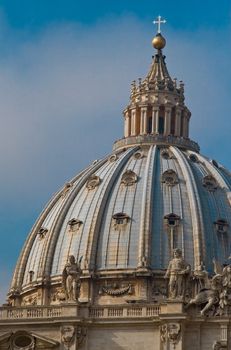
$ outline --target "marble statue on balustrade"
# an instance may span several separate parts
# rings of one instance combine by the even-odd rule
[[[197,293],[195,297],[190,300],[187,306],[187,309],[191,305],[203,305],[201,312],[202,316],[209,314],[214,315],[221,315],[225,313],[226,309],[231,307],[231,264],[224,267],[214,260],[214,270],[215,274],[209,281],[209,285],[205,288],[203,288]]]
[[[190,275],[191,268],[189,264],[185,262],[185,261],[182,256],[182,251],[177,248],[173,250],[173,258],[169,263],[168,268],[164,277],[169,279],[168,288],[169,286],[169,296],[168,294],[169,299],[174,299],[183,300],[187,289]]]
[[[70,255],[66,264],[63,271],[62,277],[62,281],[64,292],[65,290],[66,301],[71,302],[77,302],[80,294],[80,290],[81,282],[80,278],[82,271],[80,266],[81,260],[81,259],[77,262],[74,256]]]

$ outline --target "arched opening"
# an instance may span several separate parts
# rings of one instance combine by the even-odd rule
[[[163,134],[164,133],[165,125],[165,120],[164,113],[165,111],[163,106],[161,106],[159,110],[159,116],[158,131],[159,134]]]
[[[173,135],[175,134],[175,130],[176,118],[176,108],[174,107],[172,108],[171,117],[171,123],[170,130],[170,134]]]

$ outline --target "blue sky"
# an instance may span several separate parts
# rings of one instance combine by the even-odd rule
[[[12,271],[23,243],[33,223],[45,204],[53,193],[80,170],[97,158],[110,153],[113,141],[122,136],[123,122],[121,113],[128,101],[131,81],[147,74],[153,53],[150,43],[155,31],[152,21],[159,13],[168,20],[162,31],[167,39],[166,55],[168,68],[172,76],[184,80],[186,101],[192,113],[191,126],[191,138],[199,142],[203,154],[210,156],[231,169],[230,148],[230,102],[231,80],[230,64],[231,58],[231,3],[227,0],[222,0],[222,6],[215,1],[135,1],[76,1],[46,0],[33,1],[25,0],[11,1],[0,1],[0,116],[1,120],[0,137],[0,190],[1,194],[0,213],[1,240],[0,251],[0,295],[3,301]]]

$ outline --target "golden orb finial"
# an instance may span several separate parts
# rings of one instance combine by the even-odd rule
[[[164,48],[166,44],[166,40],[165,39],[161,34],[162,33],[159,33],[153,38],[152,43],[153,47],[158,50],[160,50]]]
[[[165,24],[166,22],[166,20],[161,18],[160,14],[155,21],[154,19],[154,24],[157,24],[158,28],[156,36],[153,38],[152,43],[153,47],[158,50],[160,50],[164,48],[166,44],[166,40],[165,39],[161,34],[161,24]]]

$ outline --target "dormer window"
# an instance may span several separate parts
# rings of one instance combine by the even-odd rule
[[[42,239],[45,237],[48,231],[49,230],[43,227],[41,227],[38,232],[39,238]]]
[[[75,218],[71,218],[73,219],[69,220],[68,224],[70,228],[70,229],[74,231],[75,230],[79,230],[79,229],[83,223],[82,221]]]
[[[119,157],[115,154],[111,155],[108,159],[109,162],[115,162],[118,158]]]
[[[190,154],[189,158],[192,162],[197,163],[198,161],[198,159],[196,155],[194,154]]]
[[[100,176],[95,175],[91,175],[87,181],[86,186],[88,190],[92,190],[96,188],[100,184],[101,180],[99,177]]]
[[[134,153],[134,158],[137,159],[141,159],[143,156],[143,152],[142,151],[138,151]]]
[[[163,150],[161,153],[162,158],[166,159],[170,159],[171,157],[170,153],[166,150]]]
[[[29,282],[31,283],[33,281],[34,275],[34,271],[30,270],[32,271],[29,271]]]
[[[69,191],[73,185],[73,184],[69,182],[65,184],[62,192],[62,197],[65,197],[66,195]]]
[[[229,225],[227,221],[223,219],[219,219],[215,222],[214,223],[215,227],[217,232],[222,233],[223,233],[227,232]]]
[[[177,175],[175,171],[171,169],[169,169],[165,171],[162,175],[162,183],[164,183],[169,186],[173,186],[179,183]]]
[[[128,223],[130,219],[128,215],[125,213],[117,213],[115,214],[114,214],[112,218],[113,218],[114,224],[115,229],[119,229],[125,227],[127,223]]]
[[[211,163],[217,168],[219,168],[219,166],[216,160],[212,160]]]
[[[121,183],[125,185],[126,186],[131,186],[137,182],[137,175],[131,170],[127,170],[122,176]]]
[[[212,192],[216,190],[218,186],[217,182],[213,176],[209,175],[208,175],[203,178],[203,185],[207,190]]]
[[[171,228],[178,226],[180,221],[180,217],[177,215],[173,213],[171,213],[169,214],[164,216],[164,220],[168,227],[173,227]]]

